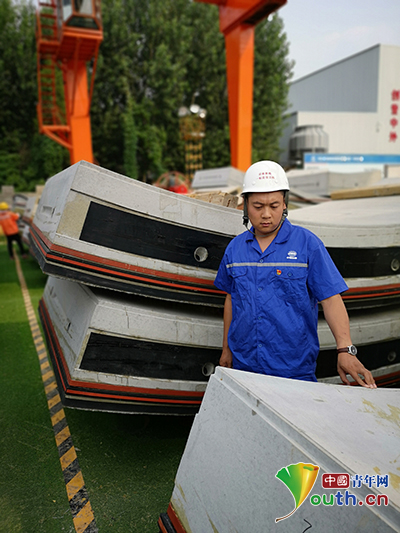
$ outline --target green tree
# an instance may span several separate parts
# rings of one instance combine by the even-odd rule
[[[219,18],[216,6],[182,0],[149,0],[145,2],[138,0],[117,1],[103,0],[102,7],[105,39],[102,44],[93,104],[94,151],[101,165],[125,173],[129,173],[124,166],[124,118],[127,105],[126,92],[123,88],[125,82],[135,103],[133,119],[137,129],[137,161],[139,178],[151,174],[154,178],[166,170],[184,171],[184,146],[180,137],[177,111],[182,105],[189,106],[196,94],[196,103],[207,110],[206,131],[203,146],[203,163],[206,168],[228,165],[230,161],[228,107],[224,37],[219,31]],[[264,158],[278,159],[279,155],[279,140],[283,127],[283,115],[286,109],[288,89],[292,66],[287,59],[288,47],[281,19],[275,14],[271,19],[262,22],[256,27],[255,44],[254,109],[253,124],[253,160]]]
[[[126,108],[123,116],[124,138],[123,137],[124,145],[124,167],[126,175],[134,179],[138,179],[137,150],[137,130],[134,115],[134,101],[130,94],[129,89],[127,89],[127,99]]]
[[[0,0],[0,132],[4,148],[9,143],[9,148],[14,149],[16,141],[27,141],[33,133],[36,101],[36,73],[35,50],[35,29],[34,8],[33,4],[24,2],[14,5],[11,0]],[[15,136],[8,133],[15,131],[20,132],[17,140]]]
[[[101,46],[92,110],[94,152],[100,164],[117,171],[126,172],[123,154],[123,118],[128,102],[123,87],[126,82],[130,94],[135,103],[133,112],[137,133],[137,153],[138,175],[142,178],[150,174],[154,178],[167,170],[184,170],[184,147],[179,133],[178,110],[182,105],[190,106],[194,93],[198,93],[196,103],[208,110],[203,158],[205,166],[216,166],[229,163],[229,132],[227,126],[227,109],[224,40],[219,32],[218,12],[216,7],[184,0],[150,1],[129,0],[113,2],[104,0],[102,6],[103,25],[105,38]]]
[[[46,178],[59,171],[68,163],[65,150],[51,141],[38,134],[36,114],[37,89],[36,74],[35,11],[35,6],[32,1],[15,3],[10,0],[0,0],[0,184],[14,185],[17,191],[25,191],[34,190],[36,184],[43,183]]]
[[[167,170],[184,171],[184,144],[179,131],[178,108],[188,106],[194,101],[207,110],[206,133],[203,144],[203,164],[206,169],[230,164],[228,105],[224,36],[219,32],[218,6],[183,0],[102,0],[104,39],[100,49],[91,113],[93,145],[95,157],[102,166],[139,179],[154,179]],[[34,186],[70,164],[67,151],[38,132],[36,113],[37,91],[35,37],[35,6],[32,0],[0,0],[0,184],[14,184],[18,190],[32,190]],[[278,141],[282,129],[292,65],[287,60],[288,46],[281,19],[276,15],[269,21],[264,21],[256,27],[253,134],[253,160],[264,158],[276,159],[279,155]]]
[[[265,20],[257,26],[255,34],[255,49],[253,115],[253,130],[252,157],[253,161],[264,159],[279,160],[280,153],[279,140],[282,134],[284,125],[284,117],[288,104],[289,82],[292,76],[293,63],[288,58],[289,47],[281,18],[276,12],[269,20]]]

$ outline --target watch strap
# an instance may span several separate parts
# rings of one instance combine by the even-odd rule
[[[344,347],[344,348],[337,349],[337,353],[349,353],[349,351],[348,347]]]

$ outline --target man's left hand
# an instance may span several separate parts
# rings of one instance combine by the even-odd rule
[[[370,371],[367,370],[357,357],[347,353],[339,353],[338,356],[337,369],[340,377],[343,383],[347,385],[351,385],[347,378],[346,374],[348,374],[360,385],[367,388],[377,388],[373,377]],[[360,375],[364,377],[365,382],[361,379]]]

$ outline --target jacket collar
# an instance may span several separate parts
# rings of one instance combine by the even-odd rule
[[[286,218],[283,222],[279,230],[277,235],[275,237],[274,242],[278,244],[282,244],[288,240],[293,228],[293,227],[289,220]],[[248,232],[247,231],[248,235],[246,239],[246,242],[254,241],[256,236],[252,233]],[[251,230],[254,233],[254,229],[252,225]]]

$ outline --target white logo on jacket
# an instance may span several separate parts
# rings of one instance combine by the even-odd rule
[[[295,251],[289,251],[286,259],[297,260],[297,252]]]

